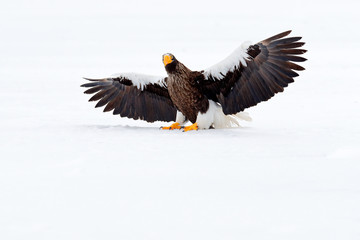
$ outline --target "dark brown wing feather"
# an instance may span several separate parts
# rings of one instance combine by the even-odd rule
[[[245,67],[239,62],[238,66],[232,71],[228,71],[220,80],[211,76],[205,77],[199,83],[201,90],[208,98],[220,103],[225,114],[235,114],[260,102],[268,100],[277,93],[283,91],[288,84],[294,81],[293,78],[299,75],[293,70],[300,71],[305,69],[294,62],[306,62],[305,58],[298,56],[306,52],[306,50],[297,48],[305,44],[299,41],[302,37],[294,37],[284,38],[292,31],[288,31],[269,38],[251,46],[246,50],[250,58],[246,60],[247,66]]]
[[[160,121],[175,121],[176,117],[176,109],[169,95],[166,84],[166,80],[165,78],[163,84],[155,83],[150,83],[143,86],[143,90],[134,85],[132,80],[126,78],[121,76],[116,78],[94,79],[85,79],[91,81],[80,86],[89,88],[83,93],[90,94],[94,94],[88,101],[98,101],[95,107],[101,107],[105,105],[104,112],[111,111],[113,110],[113,114],[115,115],[119,114],[120,116],[125,117],[144,120],[149,122]]]

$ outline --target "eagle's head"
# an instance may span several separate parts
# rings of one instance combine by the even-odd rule
[[[167,54],[164,54],[162,58],[163,60],[164,65],[167,72],[170,73],[174,71],[178,62],[174,55],[170,53],[165,53]]]

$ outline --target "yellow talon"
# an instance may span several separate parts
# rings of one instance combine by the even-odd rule
[[[176,122],[174,123],[168,127],[161,127],[162,130],[168,130],[181,129],[181,127],[179,123]]]
[[[197,123],[195,123],[189,126],[184,127],[184,130],[183,131],[185,132],[193,130],[198,130],[198,126]]]

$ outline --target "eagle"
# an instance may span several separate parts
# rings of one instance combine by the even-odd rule
[[[293,82],[295,77],[299,76],[297,72],[306,69],[294,62],[303,62],[308,60],[302,56],[307,50],[301,48],[305,43],[300,41],[302,37],[288,37],[291,30],[276,35],[254,44],[244,43],[225,59],[209,68],[199,71],[192,71],[182,63],[171,53],[167,53],[162,56],[162,60],[167,73],[167,77],[160,77],[134,73],[125,73],[117,74],[107,78],[97,79],[84,78],[88,82],[80,86],[87,88],[84,94],[94,94],[88,101],[98,101],[95,107],[105,107],[104,112],[113,111],[113,114],[134,119],[140,119],[149,122],[160,121],[175,122],[169,126],[160,128],[169,130],[178,129],[185,131],[202,129],[231,127],[238,124],[237,120],[241,118],[246,119],[250,118],[242,111],[269,99]],[[184,126],[189,120],[192,124]]]

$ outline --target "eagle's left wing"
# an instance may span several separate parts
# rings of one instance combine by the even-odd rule
[[[307,59],[299,56],[307,51],[305,49],[297,49],[305,44],[299,41],[302,37],[292,37],[284,38],[292,31],[287,31],[274,36],[253,45],[242,46],[237,49],[228,57],[219,63],[202,72],[203,76],[198,82],[199,87],[208,98],[220,103],[225,114],[235,114],[262,101],[266,101],[279,92],[282,92],[287,85],[294,81],[293,78],[299,76],[294,70],[304,70],[304,68],[292,62],[302,62]]]
[[[113,77],[101,79],[85,79],[91,81],[80,86],[90,88],[83,93],[90,94],[94,94],[88,101],[98,101],[95,107],[101,107],[105,105],[104,112],[113,110],[114,115],[118,114],[123,117],[145,120],[149,122],[160,121],[175,121],[176,117],[176,109],[169,95],[167,88],[167,78],[150,76],[141,74],[129,73],[117,74]]]

